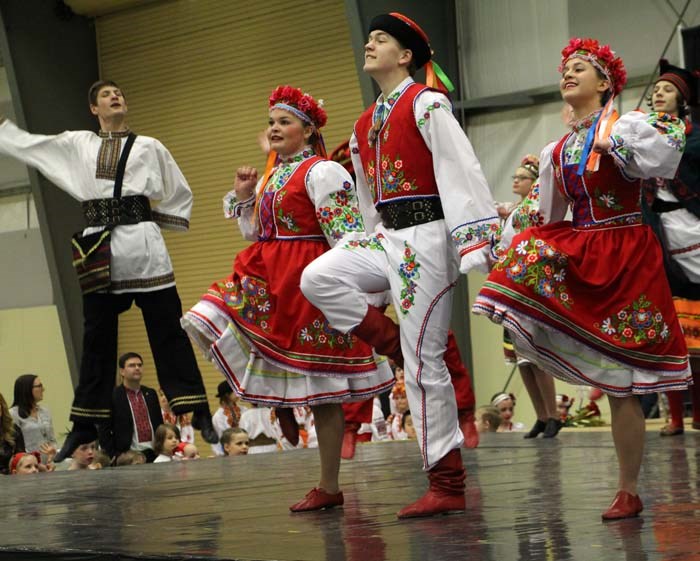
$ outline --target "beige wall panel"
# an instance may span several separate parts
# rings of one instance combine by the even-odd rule
[[[157,137],[170,149],[189,181],[196,198],[189,233],[166,233],[166,239],[174,265],[180,296],[186,309],[195,303],[211,282],[228,275],[235,254],[248,244],[240,238],[236,224],[223,219],[221,199],[231,187],[236,167],[246,164],[264,166],[264,160],[256,141],[257,134],[266,127],[268,95],[275,86],[290,83],[324,99],[330,122],[323,133],[329,150],[350,135],[354,121],[363,109],[343,0],[314,0],[247,2],[184,0],[150,4],[97,19],[97,29],[102,77],[114,79],[124,88],[130,108],[130,126],[138,133]],[[135,308],[123,316],[120,327],[119,352],[131,350],[144,353],[148,374],[145,383],[157,386],[154,369],[140,312]],[[199,360],[213,407],[215,388],[222,378],[212,365]]]

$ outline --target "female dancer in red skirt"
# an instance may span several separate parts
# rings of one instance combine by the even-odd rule
[[[661,250],[651,228],[641,223],[639,177],[673,177],[684,146],[683,124],[671,115],[635,112],[618,117],[611,103],[627,81],[622,59],[593,39],[572,39],[562,52],[560,89],[565,102],[571,105],[576,121],[571,132],[544,150],[540,159],[540,208],[545,226],[530,228],[514,236],[510,246],[491,272],[474,305],[474,311],[509,329],[518,355],[529,359],[545,371],[572,383],[597,386],[608,395],[612,414],[612,431],[620,468],[618,491],[609,509],[602,514],[605,520],[638,516],[643,507],[636,488],[643,452],[645,423],[636,394],[686,388],[690,376],[687,351],[668,285],[664,280]],[[572,221],[563,221],[568,206],[572,206]]]
[[[366,399],[391,387],[393,377],[386,360],[376,361],[372,348],[355,337],[331,329],[321,312],[308,302],[299,289],[301,273],[307,265],[350,232],[362,232],[364,228],[352,180],[342,166],[326,159],[319,130],[326,122],[326,113],[312,97],[298,89],[284,86],[273,91],[269,101],[270,113],[267,134],[275,164],[259,182],[256,169],[244,167],[238,169],[233,191],[223,200],[226,217],[237,217],[243,236],[255,242],[236,256],[231,276],[212,285],[206,295],[183,317],[183,326],[225,376],[236,393],[246,401],[281,408],[310,405],[315,418],[321,459],[321,482],[302,500],[289,508],[294,512],[321,509],[343,504],[343,496],[338,487],[338,475],[344,424],[341,401]]]

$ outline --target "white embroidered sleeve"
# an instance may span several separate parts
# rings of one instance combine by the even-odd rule
[[[189,229],[189,223],[193,201],[192,193],[187,181],[171,154],[163,144],[156,140],[154,144],[162,183],[162,200],[152,200],[152,212],[154,220],[160,227],[165,229],[185,231]]]
[[[556,185],[555,176],[555,172],[552,160],[553,150],[557,143],[553,142],[545,147],[541,153],[540,157],[539,192],[539,213],[542,217],[541,223],[546,224],[563,220],[566,214],[568,207],[568,202]]]
[[[461,260],[460,271],[466,273],[473,269],[488,272],[492,248],[499,230],[499,219],[491,193],[473,148],[461,126],[452,113],[449,100],[443,94],[427,90],[416,99],[414,107],[416,122],[420,132],[433,156],[433,166],[445,218]]]
[[[321,161],[312,166],[307,176],[306,188],[308,194],[316,209],[316,218],[330,246],[334,246],[347,234],[364,232],[364,225],[354,184],[350,175],[340,164],[330,161]]]
[[[637,111],[633,111],[621,116],[613,125],[610,138],[611,146],[609,152],[615,162],[629,178],[642,179],[653,177],[674,178],[685,144],[685,126],[682,121],[666,113],[654,113],[647,114]]]
[[[374,205],[372,193],[366,179],[359,152],[358,143],[354,133],[352,134],[349,145],[355,176],[356,191],[359,203],[359,207],[367,233],[371,233],[380,222],[380,217]]]

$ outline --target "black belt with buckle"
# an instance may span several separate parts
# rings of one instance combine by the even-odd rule
[[[422,199],[417,199],[385,203],[377,209],[381,217],[382,222],[385,227],[398,230],[442,219],[444,218],[444,213],[439,198],[424,198]]]
[[[657,198],[653,202],[651,209],[653,212],[658,213],[672,212],[673,211],[684,208],[684,206],[679,202],[675,202],[667,201]]]
[[[141,195],[136,196],[127,196],[115,198],[93,199],[82,202],[82,207],[88,226],[92,227],[97,226],[112,226],[132,224],[148,221],[152,221],[152,217],[149,198]]]

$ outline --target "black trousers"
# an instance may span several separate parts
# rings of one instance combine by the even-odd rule
[[[160,290],[119,294],[95,293],[83,295],[84,334],[83,339],[83,350],[79,378],[70,417],[72,421],[98,423],[109,419],[112,393],[115,386],[117,361],[118,327],[119,314],[129,309],[134,302],[141,309],[155,365],[158,380],[175,414],[181,414],[198,409],[208,409],[208,401],[202,379],[189,338],[180,326],[182,311],[181,303],[175,286]],[[124,349],[123,352],[139,352],[139,349]]]

